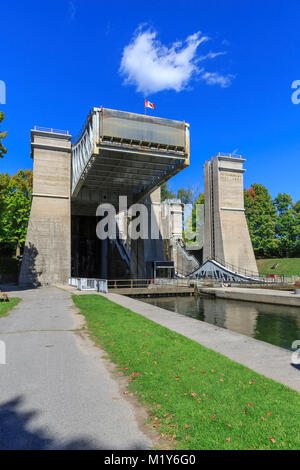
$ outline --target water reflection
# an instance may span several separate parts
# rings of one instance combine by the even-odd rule
[[[296,339],[300,339],[300,308],[239,301],[204,297],[169,297],[161,298],[146,298],[142,300],[159,307],[201,320],[214,325],[224,328],[285,348],[290,348],[292,343]]]

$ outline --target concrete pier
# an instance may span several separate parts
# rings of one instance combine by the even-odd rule
[[[218,261],[223,265],[231,268],[235,268],[235,271],[245,274],[245,269],[254,275],[258,275],[257,267],[244,211],[243,178],[244,169],[243,164],[246,160],[234,155],[228,155],[220,154],[205,163],[204,168],[205,196],[205,211],[204,242],[203,261],[210,259]]]
[[[292,292],[288,291],[281,291],[270,289],[248,288],[231,287],[223,288],[216,288],[200,287],[199,292],[203,294],[209,294],[221,298],[237,300],[254,302],[289,306],[300,307],[300,295],[296,295]]]
[[[32,205],[19,281],[19,285],[31,285],[36,286],[40,285],[53,284],[58,282],[67,283],[70,273],[71,258],[70,247],[71,242],[70,209],[71,163],[71,135],[54,132],[31,130],[31,155],[34,160]]]

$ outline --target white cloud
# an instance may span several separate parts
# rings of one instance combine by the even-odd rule
[[[69,17],[70,21],[74,21],[76,16],[77,7],[74,1],[70,0],[69,1]]]
[[[230,74],[225,76],[220,74],[217,72],[212,72],[214,73],[208,72],[203,72],[202,76],[200,77],[209,85],[213,85],[217,84],[224,88],[228,87],[231,83],[231,82],[234,77],[235,76]]]
[[[125,78],[125,83],[135,85],[138,92],[142,92],[146,95],[155,93],[164,90],[174,90],[178,92],[184,89],[195,76],[203,80],[209,85],[217,84],[224,88],[229,85],[233,77],[232,75],[223,75],[217,72],[208,72],[203,68],[198,68],[198,63],[222,55],[226,54],[226,52],[210,52],[201,56],[197,56],[197,50],[200,45],[207,42],[210,39],[198,32],[188,36],[184,42],[175,42],[169,47],[165,46],[158,40],[156,31],[146,30],[139,28],[130,43],[124,48],[121,62],[120,71]]]

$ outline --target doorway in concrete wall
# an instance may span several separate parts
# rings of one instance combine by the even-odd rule
[[[96,234],[96,226],[100,218],[93,216],[72,215],[71,222],[71,277],[99,278],[104,279],[121,279],[130,277],[130,254],[123,241],[118,238],[114,240],[107,239],[101,241]]]

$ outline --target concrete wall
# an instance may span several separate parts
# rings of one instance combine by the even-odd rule
[[[192,253],[194,252],[187,251],[182,245],[180,240],[172,239],[169,241],[170,245],[170,258],[174,263],[175,271],[178,275],[187,276],[199,268],[200,264]]]
[[[204,260],[211,258],[215,258],[221,260],[238,268],[245,269],[257,274],[257,267],[244,210],[243,181],[243,165],[245,159],[231,157],[229,156],[218,155],[210,161],[206,162],[204,167],[205,189],[205,217],[204,240],[204,251],[203,256]]]
[[[70,188],[71,166],[71,136],[67,135],[44,132],[33,130],[31,134],[31,140],[32,156],[34,160],[33,177],[33,194],[31,211],[19,280],[19,285],[42,285],[60,282],[65,283],[70,276],[70,229]]]
[[[148,208],[148,239],[131,240],[130,243],[131,278],[137,278],[144,279],[152,277],[152,262],[155,260],[164,260],[164,246],[162,236],[162,225],[160,215],[160,187],[151,193],[142,203]],[[151,230],[150,230],[152,221],[158,227],[160,235],[158,239],[151,239]]]

